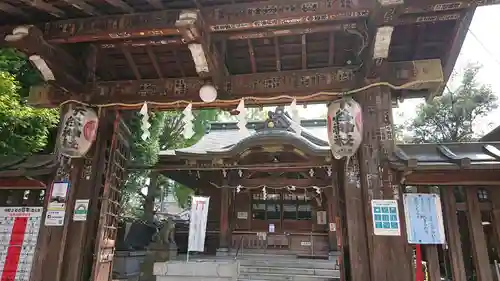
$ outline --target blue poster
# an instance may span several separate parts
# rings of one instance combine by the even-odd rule
[[[408,241],[411,244],[445,244],[445,237],[441,204],[439,195],[435,194],[430,194],[410,193],[408,194],[404,194],[404,206],[406,222],[406,226]]]
[[[397,200],[371,200],[372,208],[372,215],[373,223],[374,235],[389,236],[401,236],[399,214]]]

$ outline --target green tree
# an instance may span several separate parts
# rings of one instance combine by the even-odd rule
[[[158,154],[162,150],[174,149],[189,146],[197,142],[203,135],[209,122],[217,119],[219,113],[215,110],[203,110],[192,112],[195,117],[194,124],[195,136],[188,140],[184,139],[182,133],[183,128],[182,115],[180,112],[155,112],[150,114],[149,119],[151,126],[149,129],[150,133],[150,137],[146,140],[142,140],[141,136],[143,132],[141,128],[142,116],[137,113],[133,113],[129,118],[127,122],[133,134],[132,136],[131,159],[134,163],[146,166],[154,166],[158,161]],[[193,190],[167,179],[159,173],[155,173],[148,170],[142,170],[140,171],[132,171],[129,175],[123,195],[123,201],[125,204],[124,213],[129,216],[142,217],[148,221],[153,220],[155,211],[155,203],[157,198],[167,190],[172,190],[177,198],[180,204],[184,206]]]
[[[47,145],[50,133],[50,129],[56,127],[58,123],[58,115],[56,111],[48,109],[37,109],[27,106],[22,103],[22,99],[19,93],[20,89],[19,83],[15,80],[13,76],[5,72],[0,72],[0,154],[4,155],[8,154],[13,155],[25,155],[42,150]]]
[[[418,107],[416,116],[408,125],[406,129],[413,133],[413,142],[420,143],[465,142],[470,141],[475,139],[474,127],[480,118],[485,116],[497,107],[497,98],[493,93],[491,87],[487,85],[483,85],[477,82],[477,76],[480,70],[480,66],[474,65],[470,65],[464,69],[460,86],[452,91],[447,87],[443,95],[435,98],[430,102],[423,104]]]
[[[54,144],[53,137],[57,128],[59,116],[57,109],[36,109],[31,107],[26,104],[26,97],[28,96],[30,87],[40,82],[41,79],[37,72],[23,55],[13,49],[0,49],[0,155],[8,154],[25,155],[40,151],[48,147],[53,148]]]

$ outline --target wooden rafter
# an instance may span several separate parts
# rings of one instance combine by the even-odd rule
[[[178,69],[181,73],[182,77],[186,77],[186,75],[183,65],[182,67],[182,62],[180,60],[177,50],[174,49],[172,52],[175,60],[176,65]]]
[[[152,63],[159,78],[164,78],[164,77],[162,73],[161,69],[158,63],[157,58],[152,49],[149,45],[146,49],[148,56]]]
[[[275,50],[276,64],[276,69],[278,72],[281,71],[281,55],[280,51],[279,38],[277,37],[275,37],[273,38]]]
[[[301,37],[301,59],[302,69],[307,69],[307,41],[306,36],[304,33]]]
[[[256,73],[257,72],[257,68],[256,63],[255,54],[253,46],[251,39],[247,39],[248,50],[252,73]]]
[[[360,67],[354,65],[347,67],[337,67],[276,72],[272,73],[259,73],[240,75],[233,75],[225,78],[222,84],[226,87],[219,90],[227,92],[233,101],[221,104],[216,102],[210,104],[210,106],[227,108],[237,105],[239,97],[252,97],[267,96],[286,93],[296,97],[305,96],[324,91],[341,93],[347,90],[363,87],[367,83],[363,78],[364,73],[356,70]],[[93,101],[78,94],[74,96],[63,95],[55,89],[47,88],[38,91],[43,93],[44,100],[40,100],[34,104],[50,107],[63,102],[68,99],[83,100],[97,104],[103,104],[120,102],[125,103],[137,103],[143,102],[145,98],[155,103],[171,103],[180,99],[194,101],[199,101],[199,89],[206,83],[202,77],[189,77],[187,78],[177,78],[99,82],[94,85],[88,85],[93,91],[91,95]],[[441,63],[439,59],[431,60],[387,63],[388,82],[395,85],[401,85],[421,80],[422,75],[433,81],[443,79],[440,73]],[[291,101],[288,97],[277,100],[266,101],[258,100],[248,100],[248,104],[267,104],[286,103]],[[323,102],[330,101],[335,98],[329,95],[318,95],[314,97],[308,97],[309,102]],[[438,82],[422,83],[414,89],[423,91],[433,89]],[[165,109],[177,108],[180,104],[157,106]],[[193,103],[193,107],[201,106]]]
[[[24,18],[29,18],[29,15],[20,9],[7,3],[0,2],[0,11],[6,12],[6,13],[15,15],[20,16]]]
[[[148,3],[153,7],[157,9],[164,9],[164,5],[162,4],[161,0],[147,0]]]
[[[10,34],[6,36],[5,41],[7,46],[15,48],[22,52],[36,61],[49,76],[45,78],[51,81],[55,80],[60,87],[62,87],[68,91],[81,91],[82,89],[81,85],[83,84],[82,73],[86,73],[85,66],[81,65],[77,60],[59,46],[50,44],[44,40],[42,33],[36,26],[31,26],[26,28],[23,33],[14,35]],[[53,78],[47,78],[52,74]]]
[[[135,62],[134,61],[132,56],[130,52],[127,48],[122,48],[121,50],[125,57],[127,61],[127,62],[132,70],[136,79],[140,80],[142,76],[141,75],[139,70]]]
[[[334,62],[335,46],[335,31],[334,33],[333,31],[329,33],[329,42],[328,59],[328,64],[329,66],[333,66]]]
[[[22,2],[26,3],[26,4],[36,8],[44,11],[56,17],[61,18],[65,16],[65,13],[61,10],[53,6],[53,5],[41,0],[19,0]]]
[[[128,13],[134,13],[134,9],[129,5],[128,4],[121,0],[103,0],[107,3]]]
[[[64,2],[85,13],[89,15],[96,16],[102,15],[101,14],[97,9],[92,6],[88,4],[84,1],[78,0],[61,0]]]

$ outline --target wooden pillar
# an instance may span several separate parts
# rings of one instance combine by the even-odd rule
[[[229,242],[228,244],[229,232],[229,201],[230,189],[226,187],[221,187],[221,197],[220,220],[220,224],[219,243],[219,247],[217,250],[217,255],[227,255],[229,250],[228,248]]]
[[[60,281],[63,267],[63,259],[68,229],[68,222],[72,213],[72,198],[74,198],[75,188],[70,188],[67,197],[66,211],[63,226],[45,226],[45,217],[48,205],[52,182],[47,187],[44,205],[44,212],[38,239],[35,257],[32,266],[31,281]],[[81,167],[81,163],[76,160],[71,160],[70,158],[58,155],[59,166],[53,178],[53,181],[65,181],[69,182],[70,186],[76,185],[79,171]],[[63,108],[61,116],[67,111]],[[61,130],[62,122],[60,124],[59,131]]]
[[[445,232],[447,238],[448,248],[450,259],[452,275],[452,280],[457,281],[466,281],[466,277],[462,247],[460,236],[460,233],[457,215],[456,201],[453,190],[455,187],[447,186],[440,187],[441,193],[441,199],[443,203],[443,212]]]
[[[92,251],[94,247],[96,232],[95,226],[99,217],[99,212],[88,211],[87,221],[73,221],[73,212],[76,199],[90,199],[90,207],[94,206],[97,211],[97,200],[101,186],[100,181],[105,169],[103,160],[106,148],[108,148],[111,129],[106,126],[106,117],[102,115],[99,121],[99,131],[97,135],[97,140],[85,158],[71,159],[61,156],[61,161],[54,181],[69,180],[70,186],[66,207],[66,214],[63,226],[41,226],[36,255],[30,280],[35,281],[88,280],[92,263]],[[44,205],[45,211],[49,201],[45,199]],[[50,188],[48,188],[46,198],[50,195]]]
[[[412,281],[413,265],[406,259],[402,259],[406,254],[406,248],[407,242],[403,233],[405,229],[401,228],[402,236],[374,236],[371,208],[371,199],[397,199],[393,188],[400,188],[394,185],[395,176],[389,165],[388,157],[393,153],[394,146],[392,116],[392,104],[390,88],[384,87],[374,87],[358,95],[358,100],[361,104],[363,109],[363,141],[359,150],[362,200],[358,205],[365,205],[365,220],[361,222],[365,224],[369,250],[371,281]],[[404,216],[400,216],[401,226],[404,226]],[[350,266],[356,268],[355,263]]]
[[[83,160],[83,166],[78,176],[79,182],[75,189],[75,195],[72,199],[74,205],[74,200],[89,200],[89,209],[86,221],[69,221],[68,239],[66,245],[66,252],[64,258],[72,265],[64,267],[62,280],[71,280],[80,281],[87,280],[90,275],[92,257],[97,229],[97,221],[99,220],[98,203],[102,178],[105,173],[105,154],[112,136],[112,121],[115,116],[112,112],[102,110],[100,118],[96,142]]]
[[[328,188],[325,190],[327,202],[328,228],[329,247],[329,251],[333,253],[338,251],[337,232],[336,218],[338,217],[337,210],[338,203],[336,202],[338,199],[337,190],[338,186],[335,181],[335,178],[332,187]],[[333,254],[328,256],[334,256]]]
[[[345,177],[344,183],[345,201],[345,212],[347,233],[346,237],[347,243],[343,242],[343,247],[348,243],[348,252],[343,248],[344,255],[347,253],[349,265],[344,265],[344,270],[348,270],[351,281],[370,281],[370,258],[368,248],[368,242],[366,233],[365,212],[366,206],[363,199],[360,181],[359,163],[357,157],[353,156],[344,171]]]
[[[500,188],[495,186],[488,189],[490,196],[492,204],[492,218],[491,225],[493,226],[494,232],[495,237],[494,238],[497,256],[494,258],[498,261],[500,261],[500,252],[499,254],[500,248]]]
[[[473,252],[472,254],[477,276],[479,281],[493,281],[492,271],[489,259],[485,236],[482,224],[482,220],[477,193],[478,193],[478,187],[467,186],[469,187],[464,187],[466,195],[467,218]]]

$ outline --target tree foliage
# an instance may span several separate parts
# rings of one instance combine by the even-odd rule
[[[48,144],[53,142],[49,139],[51,131],[57,127],[59,116],[57,110],[43,109],[36,109],[26,105],[25,98],[29,91],[29,87],[40,81],[37,72],[34,70],[26,59],[11,49],[0,49],[0,155],[8,154],[23,155],[37,152],[45,148]]]
[[[183,128],[182,115],[180,112],[155,112],[150,114],[149,120],[151,127],[149,128],[150,136],[145,142],[141,137],[143,131],[141,127],[141,122],[142,116],[136,113],[128,120],[128,125],[133,133],[132,140],[131,155],[132,161],[141,165],[152,166],[158,162],[158,156],[161,151],[189,146],[195,143],[204,135],[208,122],[217,120],[218,116],[218,111],[214,110],[202,110],[193,113],[194,117],[194,127],[195,135],[190,140],[184,140],[182,132]],[[126,184],[126,188],[124,193],[125,211],[128,215],[137,216],[141,216],[147,220],[153,220],[155,201],[159,196],[167,195],[165,191],[172,191],[180,204],[185,205],[192,192],[192,190],[168,179],[162,175],[148,170],[134,171],[130,173]]]
[[[497,98],[493,93],[491,87],[487,85],[482,85],[477,82],[477,76],[481,68],[476,65],[470,65],[464,69],[460,86],[452,91],[447,87],[442,96],[434,98],[433,100],[418,107],[416,116],[409,124],[406,129],[413,133],[413,142],[422,143],[463,142],[472,141],[475,137],[475,133],[474,128],[479,120],[497,107]]]

